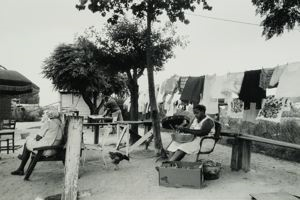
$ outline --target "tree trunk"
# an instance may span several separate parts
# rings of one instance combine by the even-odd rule
[[[90,97],[87,93],[83,92],[81,92],[81,94],[85,102],[88,106],[90,110],[90,114],[93,115],[95,115],[99,113],[99,108],[97,108],[97,104],[96,106],[95,101],[93,103],[90,98]]]
[[[130,98],[131,102],[130,115],[130,120],[137,121],[139,116],[138,109],[138,103],[139,93],[138,95],[139,90],[139,86],[136,84],[134,85],[133,86],[131,90],[130,88]]]
[[[128,86],[130,93],[130,99],[131,103],[130,112],[130,120],[137,121],[138,121],[139,117],[138,107],[139,89],[139,87],[137,81],[137,72],[135,69],[132,76],[131,74],[128,75],[129,79],[129,83]],[[136,142],[140,137],[138,134],[138,125],[133,125],[131,126],[130,137],[130,143],[132,144]],[[130,71],[126,73],[130,73]],[[132,135],[133,134],[135,135]]]
[[[147,23],[147,43],[146,50],[147,68],[148,80],[149,96],[151,111],[152,123],[154,139],[154,145],[157,152],[157,155],[162,155],[163,157],[165,153],[162,144],[160,130],[160,122],[155,94],[155,87],[154,78],[153,67],[151,58],[152,54],[151,30],[151,22],[153,18],[152,17],[153,13],[151,12],[153,11],[152,6],[150,2],[148,2]]]

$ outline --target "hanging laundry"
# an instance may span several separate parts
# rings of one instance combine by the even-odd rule
[[[182,92],[189,77],[180,77],[178,83],[179,92],[182,93]]]
[[[299,88],[300,82],[300,62],[295,62],[297,63],[292,63],[287,65],[284,70],[282,74],[279,79],[279,82],[277,90],[275,95],[277,98],[282,97],[300,97],[300,86]]]
[[[233,118],[243,118],[244,109],[244,105],[243,101],[239,100],[241,99],[235,98],[233,99],[232,99],[227,103],[228,107],[227,113],[228,117]]]
[[[279,123],[281,119],[283,111],[290,111],[291,109],[291,101],[287,98],[275,98],[274,94],[270,96],[268,96],[264,101],[262,109],[260,110],[256,119],[259,120],[264,120]]]
[[[236,73],[229,73],[228,72],[227,77],[224,81],[222,92],[222,93],[228,97],[231,97],[232,95],[232,93],[237,94],[239,94],[241,89],[241,87],[243,80],[244,76],[244,72],[240,72]]]
[[[157,103],[163,103],[165,99],[165,86],[167,81],[165,81],[167,80],[163,81],[159,87],[159,88],[157,96]]]
[[[190,102],[194,104],[198,104],[200,101],[200,94],[202,94],[204,85],[205,76],[202,76],[198,77],[189,77],[182,92],[180,99],[181,100],[184,102]]]
[[[274,71],[275,70],[270,68],[268,69],[262,69],[261,72],[260,76],[259,87],[262,87],[260,88],[267,90],[265,89],[269,88],[270,81],[273,73]]]
[[[166,80],[165,86],[165,90],[164,88],[166,94],[173,94],[174,92],[174,90],[176,90],[178,86],[178,82],[180,77],[177,75],[173,75],[173,76]]]
[[[173,95],[167,94],[166,97],[166,99],[163,104],[164,106],[164,110],[169,110],[171,106],[170,101],[169,100],[173,98]]]
[[[251,122],[253,123],[257,123],[258,121],[257,122],[256,118],[259,112],[259,109],[257,109],[256,103],[250,103],[250,106],[248,110],[244,110],[243,115],[243,121]]]
[[[226,82],[227,76],[228,75],[224,75],[220,76],[216,76],[214,83],[211,87],[211,97],[217,99],[222,99],[226,98],[226,94],[225,96],[223,92],[222,92],[224,89],[224,83]]]
[[[203,93],[203,97],[201,101],[200,99],[200,103],[206,106],[206,113],[209,114],[214,114],[218,113],[218,99],[214,98],[212,98],[211,93],[211,89],[214,84],[216,79],[216,75],[206,75],[205,78]]]
[[[177,111],[178,106],[179,108],[179,102],[178,102],[180,99],[180,95],[178,91],[176,93],[171,96],[171,98],[166,102],[170,105],[167,110],[166,116],[173,116],[175,112],[176,113]]]
[[[250,108],[250,102],[252,102],[256,103],[256,108],[260,110],[261,106],[262,99],[266,97],[266,90],[263,89],[259,87],[259,83],[261,70],[250,70],[252,71],[247,71],[245,72],[242,84],[240,93],[239,94],[239,99],[241,99],[244,103],[244,109],[246,110]]]
[[[286,63],[285,65],[281,65],[276,67],[275,68],[272,74],[269,85],[270,88],[275,87],[277,87],[279,80],[283,72],[287,65]]]

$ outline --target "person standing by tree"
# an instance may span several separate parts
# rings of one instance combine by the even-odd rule
[[[113,118],[113,121],[123,121],[123,118],[121,110],[119,106],[116,101],[112,98],[108,96],[105,96],[104,99],[104,112],[103,117],[108,116]],[[115,127],[113,125],[112,133],[116,133]]]

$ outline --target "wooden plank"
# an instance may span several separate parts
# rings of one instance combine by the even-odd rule
[[[65,172],[64,189],[61,200],[77,200],[78,182],[79,163],[80,159],[80,152],[82,136],[83,122],[83,117],[69,117],[69,122],[67,132],[68,130],[68,137],[66,149],[65,168]]]
[[[251,150],[251,141],[249,141],[243,140],[242,142],[241,151],[242,149],[241,155],[242,153],[241,158],[241,168],[246,172],[248,172],[250,169]]]
[[[281,141],[273,140],[274,139],[269,139],[257,136],[245,134],[241,134],[243,135],[237,136],[239,139],[249,140],[251,141],[264,143],[280,146],[290,148],[296,149],[300,150],[300,146],[299,144],[295,144]]]
[[[153,134],[152,130],[149,131],[136,142],[131,146],[130,145],[129,153],[131,152],[144,142]]]
[[[292,195],[286,192],[275,192],[273,193],[264,193],[254,194],[250,194],[250,196],[251,196],[253,200],[299,200],[299,199]]]
[[[115,122],[98,122],[100,123],[96,122],[98,123],[84,123],[83,126],[98,126],[113,125],[117,125],[117,123]]]
[[[147,125],[150,124],[148,125],[152,124],[152,121],[148,120],[147,120],[143,121],[118,121],[115,123],[122,124],[142,124]]]
[[[128,128],[129,130],[129,125],[128,125],[124,127],[120,136],[120,139],[119,137],[116,145],[116,150],[119,150],[119,146],[127,130]],[[116,126],[121,126],[119,124]],[[117,129],[120,130],[120,129],[121,128]]]
[[[221,136],[231,137],[235,137],[242,134],[239,134],[241,133],[226,131],[222,130],[220,133]]]

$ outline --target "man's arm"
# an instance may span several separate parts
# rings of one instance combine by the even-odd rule
[[[192,129],[188,128],[180,127],[177,129],[181,132],[188,133],[192,134],[196,136],[203,136],[208,135],[211,130],[214,126],[214,122],[210,119],[204,121],[201,129]]]

